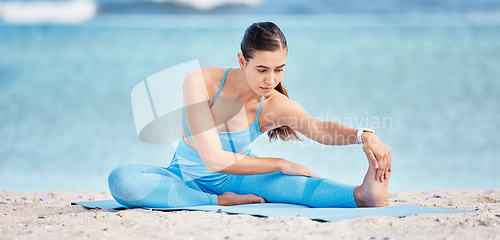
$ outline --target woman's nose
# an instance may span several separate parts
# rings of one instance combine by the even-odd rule
[[[269,74],[265,79],[265,83],[269,85],[272,85],[274,83],[274,79],[275,77],[273,73]]]

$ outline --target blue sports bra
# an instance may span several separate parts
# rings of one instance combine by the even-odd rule
[[[260,104],[256,118],[249,128],[241,131],[235,132],[224,132],[218,131],[219,136],[221,141],[222,147],[225,151],[229,151],[237,153],[241,152],[241,151],[251,143],[259,136],[263,133],[259,129],[259,125],[258,121],[264,99],[264,95],[261,98]],[[188,136],[193,139],[189,130],[185,114],[185,110],[183,106],[182,111],[182,120],[183,128]],[[225,81],[228,73],[231,68],[228,68],[225,73],[218,91],[210,107],[211,108],[217,99],[221,91]],[[183,138],[180,140],[184,141]]]

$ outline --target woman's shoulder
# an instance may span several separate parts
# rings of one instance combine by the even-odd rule
[[[203,80],[208,88],[211,88],[215,86],[219,86],[221,82],[225,72],[227,68],[211,66],[212,67],[205,67],[191,71],[187,76],[186,79],[197,79],[197,81],[203,79]]]
[[[224,74],[227,68],[217,67],[205,67],[198,69],[194,70],[188,73],[184,80],[184,87],[190,88],[195,87],[197,88],[201,86],[205,85],[207,89],[218,88],[222,80]]]
[[[261,123],[263,127],[264,132],[281,126],[286,122],[281,120],[293,116],[293,114],[297,109],[301,109],[301,106],[296,102],[290,99],[275,89],[274,91],[265,98],[264,103],[261,114],[264,116]]]
[[[286,96],[277,90],[275,88],[271,93],[270,95],[265,98],[265,101],[267,105],[277,106],[277,107],[281,105],[282,104],[288,104],[295,101],[293,101]]]
[[[205,77],[212,80],[215,79],[221,79],[228,68],[219,67],[215,66],[211,66],[209,67],[205,67],[201,68],[204,78]]]
[[[299,103],[295,101],[292,100],[283,94],[276,90],[274,90],[270,95],[265,98],[265,112],[267,113],[271,113],[274,115],[279,116],[293,109],[301,107]]]

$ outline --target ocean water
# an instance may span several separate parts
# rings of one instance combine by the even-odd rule
[[[92,190],[107,190],[107,175],[116,166],[132,162],[164,166],[169,165],[173,152],[172,146],[148,144],[139,141],[135,129],[129,94],[133,87],[148,76],[166,68],[197,58],[202,66],[237,67],[236,56],[244,29],[255,21],[272,20],[281,27],[288,40],[289,52],[284,78],[292,99],[300,103],[310,115],[354,127],[366,126],[374,128],[378,136],[392,149],[393,171],[390,191],[407,191],[443,188],[464,188],[491,189],[500,187],[497,173],[500,168],[500,140],[495,134],[495,127],[500,124],[500,16],[490,9],[482,12],[393,13],[305,14],[284,13],[267,15],[193,14],[134,14],[102,13],[82,24],[13,24],[0,21],[0,188],[27,191],[50,189],[66,190],[77,188]],[[302,142],[269,142],[265,134],[252,144],[253,152],[261,156],[281,157],[307,166],[318,175],[345,183],[360,184],[369,164],[359,146],[324,146],[306,139]]]

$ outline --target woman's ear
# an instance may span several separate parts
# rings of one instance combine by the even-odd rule
[[[241,52],[237,54],[238,58],[238,62],[240,66],[241,69],[244,70],[245,70],[245,69],[247,62],[244,57],[242,53]]]

